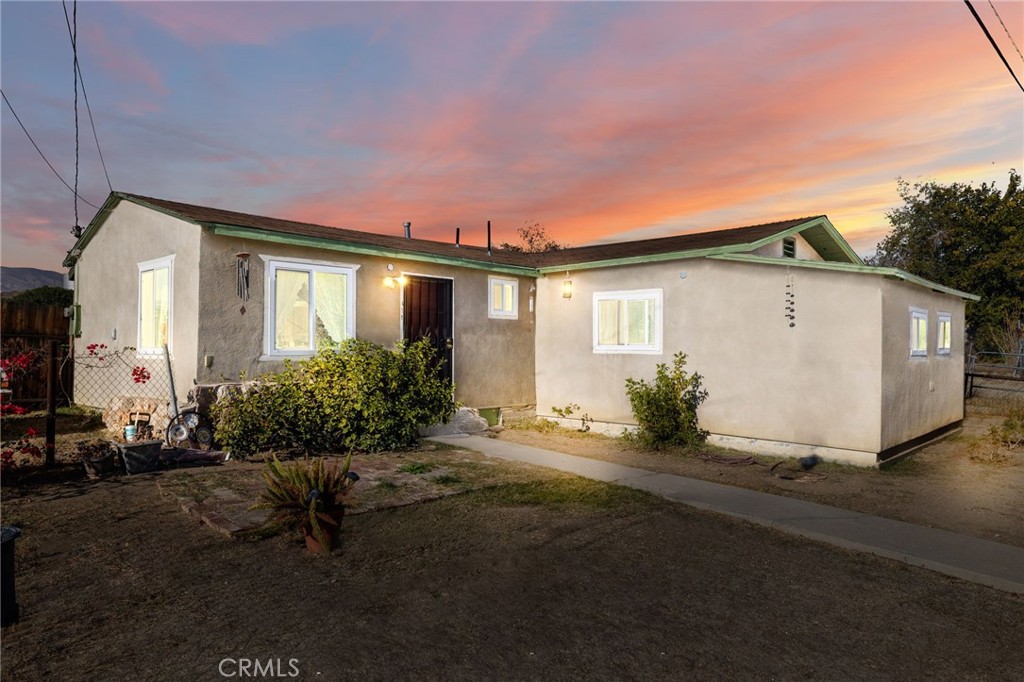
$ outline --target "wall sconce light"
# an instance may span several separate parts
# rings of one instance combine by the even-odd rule
[[[569,273],[567,270],[566,276],[562,283],[562,297],[566,299],[571,299],[573,292],[573,282],[569,277]]]
[[[393,289],[397,287],[405,287],[408,281],[404,275],[395,276],[389,275],[384,278],[384,285],[388,288]]]

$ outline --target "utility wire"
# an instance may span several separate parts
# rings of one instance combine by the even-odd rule
[[[1008,70],[1023,93],[1024,87],[1019,80],[985,25],[973,6],[970,0],[963,0],[980,26],[994,49]]]
[[[1023,61],[1024,61],[1024,54],[1022,54],[1020,49],[1017,45],[991,0],[987,1],[999,21],[1011,43]]]
[[[77,194],[72,186],[67,183],[45,156],[28,131],[18,115],[9,101],[5,93],[0,90],[0,94],[18,123],[36,150],[44,161],[61,183],[85,203],[90,206],[99,210],[99,207]]]
[[[79,160],[80,153],[79,138],[78,99],[78,67],[77,44],[77,0],[73,0],[73,30],[71,39],[73,51],[74,112],[75,136],[75,164],[74,187],[74,222],[71,231],[76,238],[81,237],[82,229],[79,223],[78,206]]]
[[[82,74],[79,61],[77,69],[78,81],[81,88],[99,157],[110,192],[114,192],[112,186],[100,145],[84,82],[84,78]],[[70,19],[69,19],[65,0],[62,0],[67,25],[72,44],[73,50],[77,47],[76,35],[72,30]]]

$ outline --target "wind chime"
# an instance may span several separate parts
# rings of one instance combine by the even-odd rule
[[[249,258],[250,254],[247,252],[240,252],[236,254],[236,277],[237,293],[244,303],[249,300]],[[239,311],[244,314],[245,309],[244,304]]]
[[[795,318],[795,277],[790,271],[787,265],[786,286],[786,295],[785,316],[789,321],[789,327],[796,327]]]

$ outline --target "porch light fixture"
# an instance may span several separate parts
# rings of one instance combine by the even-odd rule
[[[396,276],[389,275],[384,278],[384,285],[388,288],[393,289],[397,287],[404,287],[407,283],[407,279],[404,275]]]
[[[573,292],[573,282],[569,277],[569,273],[567,270],[566,276],[562,283],[562,297],[566,299],[571,299]]]

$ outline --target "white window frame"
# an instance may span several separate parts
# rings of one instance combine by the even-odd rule
[[[936,342],[936,354],[941,355],[950,355],[952,344],[952,317],[951,313],[938,312],[937,317]],[[948,328],[949,334],[949,340],[948,345],[943,346],[943,334],[942,332],[944,324]]]
[[[488,318],[493,319],[518,319],[519,297],[519,284],[518,279],[488,276]],[[494,298],[494,284],[502,285],[504,291],[504,285],[511,285],[512,289],[512,312],[505,312],[500,305],[496,308],[495,306],[496,302]]]
[[[276,274],[279,269],[305,271],[309,273],[322,272],[347,275],[348,279],[346,290],[346,338],[354,338],[356,334],[356,272],[361,266],[354,264],[317,260],[270,256],[261,254],[260,258],[266,263],[264,278],[264,331],[263,356],[260,360],[271,360],[300,357],[313,357],[317,352],[315,345],[315,277],[310,277],[310,295],[309,335],[314,347],[308,349],[280,350],[275,348],[276,330]]]
[[[136,342],[136,355],[155,355],[163,353],[163,347],[150,348],[142,346],[142,277],[143,273],[165,268],[168,272],[168,337],[167,342],[168,352],[173,351],[173,332],[174,286],[173,265],[176,255],[171,255],[138,263],[137,289]]]
[[[663,319],[664,315],[663,296],[663,289],[630,290],[599,292],[594,292],[592,304],[593,332],[593,353],[598,354],[661,354],[663,346]],[[649,344],[641,345],[622,344],[612,345],[599,343],[599,302],[610,300],[619,301],[642,300],[653,299],[655,307],[653,336]]]
[[[913,357],[926,357],[928,354],[928,339],[930,335],[928,332],[929,320],[929,315],[928,310],[914,307],[910,307],[910,355]],[[919,320],[923,320],[925,327],[925,348],[917,348],[916,343],[918,338],[917,327]]]

